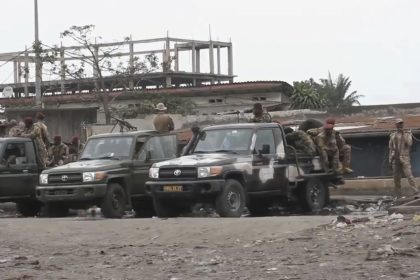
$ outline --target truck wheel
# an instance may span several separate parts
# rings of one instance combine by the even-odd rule
[[[244,211],[245,203],[245,192],[241,183],[236,180],[232,179],[228,179],[221,193],[217,196],[216,201],[216,210],[220,217],[240,217]]]
[[[64,206],[59,205],[54,203],[55,204],[47,204],[45,208],[47,217],[53,218],[66,217],[68,216],[69,212],[69,208]]]
[[[152,217],[156,214],[154,208],[152,199],[147,199],[149,200],[143,200],[134,202],[133,204],[133,208],[136,214],[135,217],[140,218],[148,218]]]
[[[17,202],[16,204],[17,212],[21,214],[22,216],[27,217],[33,217],[37,215],[41,209],[42,205],[40,202],[36,201],[32,200],[34,201],[27,201]]]
[[[166,218],[179,216],[180,212],[180,210],[173,205],[173,202],[169,202],[168,200],[160,199],[153,197],[153,203],[155,212],[158,217]]]
[[[107,188],[106,194],[101,204],[101,210],[105,218],[121,218],[123,217],[126,205],[126,197],[125,192],[121,185],[117,183],[110,183]]]
[[[260,199],[253,199],[251,198],[247,206],[251,216],[258,217],[264,216],[268,216],[270,213],[268,205],[268,202]]]
[[[320,210],[325,207],[328,202],[329,198],[329,191],[328,187],[325,182],[317,178],[311,178],[307,183],[302,192],[301,199],[303,205],[305,210],[312,211],[316,211]]]

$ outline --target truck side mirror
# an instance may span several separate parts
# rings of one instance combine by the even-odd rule
[[[151,152],[149,149],[146,153],[145,162],[150,162],[150,161],[152,158]]]

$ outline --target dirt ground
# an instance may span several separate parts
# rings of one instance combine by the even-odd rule
[[[392,216],[375,214],[358,221],[361,216],[350,216],[338,224],[335,216],[299,216],[226,219],[222,218],[129,219],[113,220],[90,217],[78,217],[58,219],[38,218],[0,218],[0,279],[191,279],[420,279],[420,221],[414,221],[412,216]]]

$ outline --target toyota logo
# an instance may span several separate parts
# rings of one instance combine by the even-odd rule
[[[68,181],[69,177],[66,175],[62,175],[61,177],[61,181],[65,182]]]
[[[173,174],[176,176],[180,176],[182,173],[183,172],[179,169],[176,169]]]

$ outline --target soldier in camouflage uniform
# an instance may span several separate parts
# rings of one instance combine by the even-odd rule
[[[299,130],[295,131],[291,128],[289,127],[285,127],[284,130],[286,135],[285,135],[287,143],[292,146],[297,150],[309,155],[315,155],[317,151],[316,152],[316,147],[314,142],[310,136],[306,133],[303,131]]]
[[[250,119],[250,122],[257,123],[271,123],[272,121],[271,115],[265,112],[264,113],[263,107],[261,103],[255,103],[253,106],[253,111],[254,117]]]
[[[15,137],[20,136],[23,131],[23,127],[19,125],[19,123],[14,119],[12,119],[9,124],[10,124],[10,127],[8,133],[9,137]]]
[[[64,163],[67,159],[69,155],[69,149],[67,145],[63,143],[62,144],[62,140],[61,136],[55,136],[54,139],[54,143],[49,148],[49,154],[50,158],[48,166],[53,167],[59,166],[64,164]]]
[[[37,148],[38,153],[39,157],[39,162],[41,167],[45,169],[48,158],[47,150],[43,141],[41,129],[37,126],[34,125],[33,120],[33,119],[29,117],[24,119],[25,126],[24,130],[21,135],[23,137],[27,137],[33,139]]]
[[[402,119],[396,119],[396,125],[397,131],[390,135],[389,148],[389,162],[393,169],[394,180],[395,188],[395,194],[398,198],[402,196],[401,185],[401,179],[403,175],[405,175],[411,187],[417,195],[419,192],[419,190],[412,174],[411,167],[410,156],[410,152],[412,144],[412,135],[411,131],[404,131],[404,124]]]
[[[45,123],[44,122],[45,116],[43,113],[39,112],[36,115],[37,122],[34,125],[39,127],[41,131],[42,139],[47,149],[50,145],[49,137],[48,130],[48,129]]]
[[[69,156],[67,162],[72,162],[77,161],[78,158],[83,149],[83,144],[80,143],[80,141],[79,137],[75,136],[71,139],[71,141],[68,147],[69,147]]]
[[[170,116],[166,114],[167,110],[167,108],[163,103],[159,103],[156,105],[157,115],[153,121],[154,126],[156,131],[161,132],[169,132],[173,130],[174,130],[175,126],[173,120]]]
[[[318,147],[322,164],[323,164],[325,170],[328,171],[332,170],[335,173],[340,174],[343,172],[340,168],[339,156],[339,152],[335,135],[333,130],[334,126],[331,124],[326,123],[322,132],[315,137],[315,142]]]
[[[351,146],[347,144],[346,144],[345,140],[342,136],[339,131],[335,130],[333,130],[333,134],[334,134],[336,138],[336,142],[339,150],[339,158],[342,165],[342,171],[344,174],[348,174],[353,173],[353,171],[350,166],[351,166]],[[319,134],[324,130],[321,126],[320,128],[316,128],[310,129],[307,132],[310,136],[315,137]],[[335,120],[331,118],[330,118],[326,120],[326,124],[330,124],[334,126],[335,124]]]

